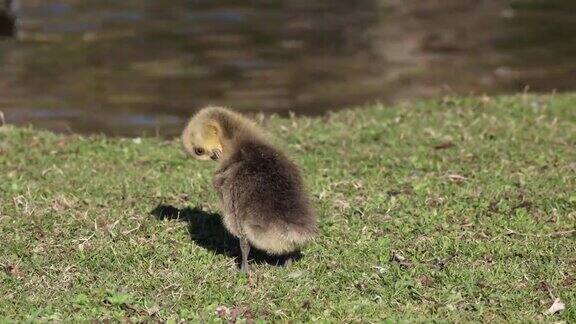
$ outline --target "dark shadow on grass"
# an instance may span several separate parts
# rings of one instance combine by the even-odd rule
[[[180,209],[173,206],[160,204],[150,212],[156,219],[163,220],[167,219],[187,222],[188,226],[188,230],[191,240],[200,246],[216,253],[236,258],[236,262],[239,267],[240,264],[240,251],[238,239],[229,233],[223,225],[221,219],[221,215],[214,213],[209,213],[204,211],[199,208],[188,208]],[[292,257],[298,261],[302,256],[300,252],[279,256],[273,256],[253,247],[251,247],[249,258],[251,263],[266,263],[271,265],[280,266],[284,264],[287,258]]]

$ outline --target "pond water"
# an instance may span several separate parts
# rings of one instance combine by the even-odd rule
[[[64,0],[60,1],[22,0],[15,9],[17,17],[16,37],[0,37],[0,108],[9,124],[27,124],[62,132],[99,133],[128,136],[155,135],[170,136],[178,134],[187,117],[200,107],[207,105],[226,105],[240,110],[284,113],[313,114],[378,102],[386,103],[455,94],[492,94],[525,91],[543,92],[576,90],[576,0],[345,0],[254,0],[250,1],[216,0],[179,0],[163,1],[141,0]]]

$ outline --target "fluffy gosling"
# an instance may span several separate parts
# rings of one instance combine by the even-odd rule
[[[191,118],[183,132],[182,138],[184,147],[188,154],[198,160],[213,160],[219,163],[213,178],[213,185],[220,197],[223,207],[223,223],[230,233],[239,238],[242,257],[241,272],[248,272],[248,257],[251,245],[276,256],[296,251],[313,238],[317,230],[317,222],[298,167],[286,154],[268,142],[263,132],[250,120],[237,113],[218,107],[209,107],[201,110]],[[287,264],[292,263],[289,257]]]

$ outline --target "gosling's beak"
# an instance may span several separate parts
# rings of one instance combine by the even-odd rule
[[[215,161],[219,159],[222,155],[222,154],[221,150],[217,149],[216,149],[212,151],[212,156],[211,154],[210,158]]]

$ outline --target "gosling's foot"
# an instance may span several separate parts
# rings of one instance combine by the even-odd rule
[[[249,266],[247,262],[242,262],[241,265],[240,269],[240,273],[244,274],[248,274],[249,272]]]

